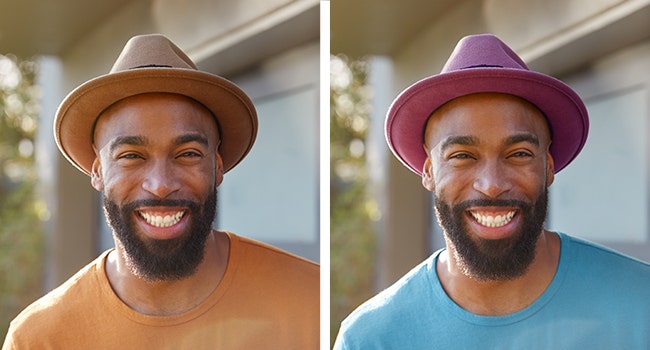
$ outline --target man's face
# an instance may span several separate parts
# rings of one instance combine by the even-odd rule
[[[203,258],[205,242],[210,232],[216,209],[216,187],[220,184],[223,175],[221,159],[217,152],[218,134],[216,123],[210,113],[204,107],[192,100],[178,95],[156,93],[139,95],[122,100],[105,111],[99,119],[95,128],[94,143],[98,157],[93,164],[91,176],[93,186],[103,193],[104,207],[108,222],[113,230],[118,252],[124,257],[132,272],[149,281],[178,280],[191,275]]]
[[[550,137],[545,118],[534,106],[514,96],[492,93],[465,96],[452,101],[435,112],[428,122],[425,134],[425,147],[429,156],[423,168],[423,185],[434,193],[434,203],[439,221],[444,231],[448,247],[458,265],[466,275],[478,280],[507,280],[523,275],[534,258],[536,243],[543,229],[547,206],[547,187],[553,182],[553,161],[549,151]]]

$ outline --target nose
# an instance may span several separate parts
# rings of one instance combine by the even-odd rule
[[[146,191],[161,199],[169,197],[172,194],[180,189],[180,182],[174,171],[173,167],[164,160],[158,160],[160,161],[151,162],[151,166],[146,171],[145,177],[142,183],[142,188]]]
[[[474,189],[479,192],[490,198],[496,198],[509,191],[512,187],[512,183],[509,175],[504,166],[497,161],[485,161],[479,170],[473,184]]]

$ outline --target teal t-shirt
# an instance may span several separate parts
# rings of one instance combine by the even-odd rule
[[[597,245],[560,233],[561,243],[560,259],[556,274],[548,288],[533,304],[518,312],[504,316],[480,316],[465,311],[446,295],[436,273],[436,261],[440,251],[435,253],[394,284],[356,309],[342,324],[334,349],[556,349],[650,349],[650,265]]]

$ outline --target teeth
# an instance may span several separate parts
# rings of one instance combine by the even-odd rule
[[[162,216],[158,215],[154,215],[144,212],[139,212],[142,218],[144,218],[147,223],[153,226],[163,228],[172,226],[178,223],[184,215],[185,211],[180,211],[175,214]]]
[[[478,223],[484,226],[492,228],[504,226],[510,222],[514,216],[516,212],[512,211],[506,214],[494,216],[484,215],[474,212],[470,212],[471,214]]]

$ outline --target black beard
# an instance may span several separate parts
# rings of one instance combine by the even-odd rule
[[[127,262],[133,273],[150,282],[159,281],[171,281],[180,280],[192,275],[203,260],[204,256],[205,243],[212,229],[212,223],[215,217],[217,196],[216,189],[206,200],[202,207],[199,203],[182,200],[137,200],[120,207],[103,195],[104,208],[107,220],[114,233],[115,238],[119,241],[124,249]],[[191,215],[191,221],[187,233],[179,237],[165,240],[148,239],[142,240],[137,235],[133,217],[136,209],[144,206],[177,206],[190,208],[185,215]]]
[[[548,191],[544,190],[533,205],[522,201],[510,200],[474,200],[466,201],[452,207],[447,205],[434,194],[434,204],[439,222],[444,231],[446,236],[452,243],[455,248],[455,257],[467,275],[479,281],[502,281],[511,280],[524,275],[534,258],[538,239],[542,231],[547,212]],[[521,228],[517,233],[510,237],[498,240],[479,239],[478,241],[472,240],[464,223],[467,218],[467,209],[475,206],[502,206],[519,208],[519,215],[523,219]]]

